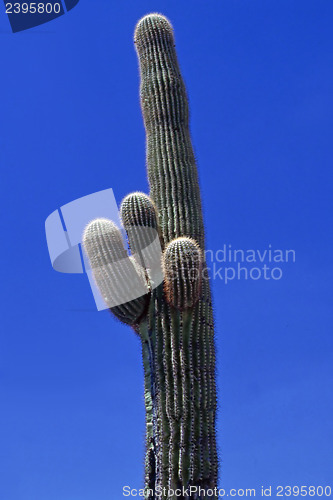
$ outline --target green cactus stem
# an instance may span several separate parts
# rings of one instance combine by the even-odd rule
[[[159,14],[149,14],[141,19],[136,26],[134,38],[139,62],[141,80],[140,89],[141,106],[146,133],[147,166],[150,196],[135,192],[124,199],[121,206],[121,218],[127,233],[132,255],[127,265],[136,265],[145,272],[137,272],[137,281],[144,276],[148,292],[132,301],[117,306],[125,316],[123,321],[134,326],[141,339],[145,382],[146,434],[145,484],[150,499],[168,499],[167,495],[158,495],[160,491],[192,486],[206,491],[217,487],[218,460],[215,435],[216,401],[214,329],[209,281],[204,256],[204,230],[198,176],[189,131],[189,115],[187,95],[177,59],[172,26],[166,18]],[[85,246],[88,256],[98,269],[94,276],[102,292],[108,290],[111,295],[115,293],[114,287],[119,285],[118,276],[113,276],[103,264],[109,254],[122,260],[124,256],[119,234],[113,228],[111,238],[107,239],[98,232]],[[210,493],[184,497],[193,500],[218,498]],[[163,268],[163,282],[156,279],[161,263]],[[124,266],[124,281],[128,283],[128,268]],[[159,240],[160,252],[152,243]],[[112,309],[119,319],[119,311]]]

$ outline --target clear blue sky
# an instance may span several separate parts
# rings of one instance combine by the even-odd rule
[[[145,173],[145,141],[138,96],[138,66],[133,44],[135,21],[148,12],[157,11],[167,15],[174,25],[179,59],[190,98],[192,136],[199,169],[209,250],[216,251],[226,245],[241,249],[295,249],[297,262],[283,263],[281,280],[234,280],[226,284],[219,278],[212,281],[215,307],[219,397],[218,440],[221,461],[220,486],[227,488],[259,488],[263,485],[333,485],[333,455],[332,218],[333,4],[331,0],[295,0],[137,1],[115,2],[82,0],[71,12],[45,25],[13,35],[2,5],[0,12],[1,72],[0,86],[1,242],[0,427],[0,500],[121,500],[123,486],[142,487],[144,439],[143,377],[139,342],[130,329],[114,321],[107,311],[96,311],[86,275],[63,275],[52,270],[47,250],[44,229],[45,218],[60,206],[82,196],[111,187],[118,201],[131,191],[148,189]]]

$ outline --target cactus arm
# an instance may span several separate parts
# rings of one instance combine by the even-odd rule
[[[127,233],[129,244],[132,254],[137,262],[146,270],[146,275],[149,287],[154,288],[154,283],[160,283],[162,278],[161,259],[161,247],[160,242],[156,208],[152,201],[146,194],[140,192],[136,192],[128,195],[123,199],[120,208],[120,212],[122,223]]]
[[[132,257],[129,257],[124,247],[121,234],[116,225],[111,221],[107,219],[95,219],[86,226],[83,236],[83,245],[90,262],[94,278],[105,302],[116,318],[125,323],[135,327],[144,313],[149,303],[148,288],[143,269],[140,266]],[[133,290],[137,290],[138,297],[132,300],[127,299],[132,296]]]
[[[165,290],[166,300],[175,307],[181,310],[188,308],[193,307],[201,295],[202,273],[202,255],[200,249],[195,241],[188,238],[177,238],[169,243],[166,248],[163,255],[163,264],[165,280]]]

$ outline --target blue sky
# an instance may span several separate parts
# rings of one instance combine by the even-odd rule
[[[138,95],[138,66],[133,44],[133,28],[140,17],[152,11],[164,13],[174,25],[177,50],[190,101],[192,137],[199,170],[208,246],[214,253],[225,244],[237,249],[295,249],[296,261],[280,264],[284,276],[278,280],[212,280],[215,308],[219,398],[218,441],[221,461],[220,486],[226,488],[257,488],[281,485],[333,485],[332,418],[333,411],[332,264],[332,116],[333,43],[332,30],[333,3],[329,0],[274,0],[164,1],[90,2],[82,0],[71,12],[45,25],[12,35],[3,7],[0,12],[1,76],[0,122],[2,303],[0,345],[0,500],[110,500],[122,498],[122,486],[142,487],[144,439],[143,377],[139,342],[130,329],[114,321],[107,311],[97,312],[86,276],[55,273],[50,264],[43,225],[49,213],[74,199],[111,187],[118,201],[130,191],[148,190],[145,172],[145,140]]]

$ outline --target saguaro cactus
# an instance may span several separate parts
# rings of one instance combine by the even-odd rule
[[[99,219],[92,221],[85,230],[83,242],[94,272],[95,280],[112,312],[122,321],[132,326],[141,339],[145,381],[146,438],[145,483],[149,498],[168,498],[168,491],[184,487],[185,491],[180,498],[203,499],[217,497],[210,491],[216,487],[218,464],[215,433],[216,399],[214,331],[210,290],[204,257],[204,230],[198,178],[189,130],[189,117],[187,96],[176,55],[172,25],[163,15],[151,14],[142,18],[136,26],[134,40],[139,60],[141,77],[140,96],[146,135],[148,179],[150,186],[150,196],[140,193],[129,194],[122,202],[120,210],[122,221],[127,233],[132,255],[114,271],[111,264],[126,256],[119,229],[110,221]],[[154,266],[159,264],[153,251],[148,261],[140,258],[140,250],[147,248],[153,239],[148,231],[140,232],[140,228],[158,231],[163,252],[162,265],[165,280],[157,286],[154,282]],[[137,283],[144,287],[140,297],[120,304],[122,298]]]

